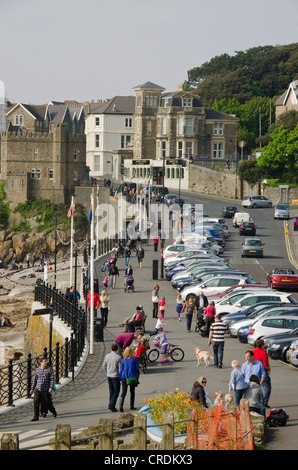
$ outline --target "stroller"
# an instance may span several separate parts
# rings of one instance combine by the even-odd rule
[[[134,285],[134,279],[132,275],[127,275],[124,282],[124,292],[135,292]]]
[[[200,336],[206,337],[206,329],[205,322],[203,314],[203,309],[198,309],[197,312],[196,320],[196,324],[195,331],[200,333],[202,335]]]

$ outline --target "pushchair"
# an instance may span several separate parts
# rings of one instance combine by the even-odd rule
[[[124,281],[124,292],[135,292],[134,283],[134,279],[132,275],[127,275]]]
[[[196,322],[195,331],[198,332],[204,337],[206,336],[206,329],[205,322],[203,314],[203,309],[198,309],[197,312],[196,318]]]

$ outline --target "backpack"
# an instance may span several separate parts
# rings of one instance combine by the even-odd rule
[[[286,412],[282,409],[273,409],[268,412],[266,417],[267,419],[267,423],[270,427],[274,427],[285,426],[287,421],[288,421],[289,417]]]

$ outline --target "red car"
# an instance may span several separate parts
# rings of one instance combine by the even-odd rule
[[[287,289],[298,289],[298,276],[292,269],[286,268],[274,268],[267,276],[267,282],[269,287],[274,288],[286,290]]]

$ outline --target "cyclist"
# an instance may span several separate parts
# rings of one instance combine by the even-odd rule
[[[160,351],[162,359],[162,360],[158,362],[161,363],[169,362],[169,360],[167,356],[168,342],[168,340],[165,332],[163,328],[164,327],[159,327],[158,331],[158,335],[154,338],[154,342],[157,342],[158,347],[160,347],[161,351]]]

